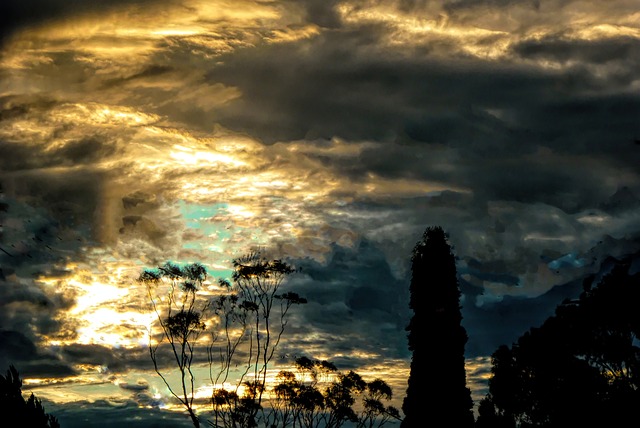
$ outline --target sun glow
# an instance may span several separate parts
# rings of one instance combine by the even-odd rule
[[[60,346],[75,343],[90,345],[101,345],[113,348],[148,346],[148,330],[156,316],[146,304],[141,304],[144,297],[142,290],[135,286],[135,282],[128,283],[126,277],[131,268],[114,267],[112,272],[97,273],[89,271],[77,265],[71,264],[64,269],[70,274],[64,278],[49,278],[45,277],[38,279],[44,286],[62,295],[74,297],[75,304],[66,311],[60,314],[59,318],[74,328],[74,334],[70,337],[60,338],[53,336],[45,339],[50,346]]]
[[[130,311],[126,312],[120,312],[117,310],[106,308],[98,308],[91,311],[87,311],[82,320],[88,321],[88,325],[78,328],[78,334],[77,343],[89,344],[99,344],[111,347],[144,347],[148,346],[149,342],[148,332],[152,323],[156,320],[156,315],[151,312],[147,313]]]
[[[213,152],[197,151],[176,145],[174,148],[175,150],[170,152],[170,157],[179,163],[194,166],[200,164],[207,164],[211,165],[220,164],[229,164],[235,167],[246,165],[246,163],[228,155]]]

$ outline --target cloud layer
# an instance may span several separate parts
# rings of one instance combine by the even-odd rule
[[[636,2],[465,0],[448,1],[310,0],[296,2],[115,0],[101,3],[9,0],[0,8],[0,167],[2,232],[0,244],[1,363],[19,359],[30,376],[101,379],[113,386],[131,371],[144,369],[145,332],[150,322],[145,292],[134,280],[141,269],[171,260],[204,262],[215,276],[228,275],[231,259],[258,245],[304,269],[289,285],[311,301],[295,318],[285,355],[311,350],[348,367],[389,369],[389,361],[405,369],[408,356],[405,333],[410,252],[428,225],[441,225],[449,234],[456,253],[470,338],[469,357],[484,358],[496,343],[514,336],[495,315],[551,295],[556,285],[569,284],[599,270],[603,260],[639,251],[640,145],[639,17]],[[552,303],[530,313],[533,323]],[[394,371],[400,391],[403,377]]]

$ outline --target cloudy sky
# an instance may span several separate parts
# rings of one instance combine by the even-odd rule
[[[500,343],[509,343],[551,311],[562,298],[579,292],[582,278],[601,269],[604,260],[640,251],[640,8],[636,0],[284,0],[71,0],[4,0],[0,6],[0,209],[0,364],[13,363],[68,427],[101,409],[121,418],[173,418],[153,411],[168,401],[167,392],[152,374],[146,346],[151,320],[145,289],[134,282],[141,270],[170,260],[204,262],[213,278],[228,276],[232,259],[257,246],[303,269],[287,285],[310,300],[296,313],[283,352],[333,360],[339,367],[390,380],[399,406],[404,394],[409,358],[406,335],[410,251],[427,226],[440,225],[448,232],[458,260],[465,327],[469,334],[468,371],[475,398],[482,396],[488,356]]]

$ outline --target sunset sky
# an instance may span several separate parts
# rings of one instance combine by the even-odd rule
[[[468,379],[476,400],[483,397],[490,353],[548,315],[564,296],[577,295],[584,276],[598,272],[607,258],[640,252],[640,6],[637,0],[286,0],[2,0],[0,15],[0,372],[14,363],[30,387],[65,426],[98,426],[173,418],[189,426],[182,414],[163,416],[169,399],[149,360],[147,329],[154,319],[145,289],[134,281],[142,270],[168,261],[204,263],[213,281],[230,275],[231,260],[257,247],[302,269],[286,286],[310,301],[296,310],[281,353],[332,360],[340,369],[355,369],[366,377],[384,377],[393,387],[397,407],[404,396],[410,358],[406,338],[411,251],[427,226],[441,225],[448,234],[458,260],[467,343]]]

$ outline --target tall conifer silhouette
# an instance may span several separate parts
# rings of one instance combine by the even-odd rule
[[[469,389],[466,385],[464,350],[468,337],[461,323],[460,294],[454,256],[446,235],[441,227],[436,226],[427,228],[422,239],[414,248],[412,258],[412,277],[410,287],[410,308],[415,312],[407,328],[409,348],[413,353],[407,391],[403,404],[404,419],[400,428],[451,427],[462,428],[474,426],[474,419],[472,410],[473,404]]]

